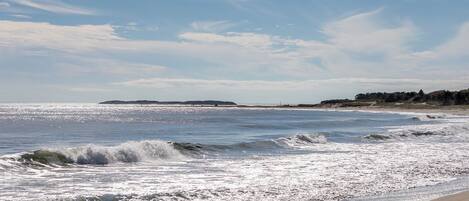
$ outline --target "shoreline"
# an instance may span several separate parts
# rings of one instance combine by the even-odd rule
[[[379,105],[369,106],[355,106],[357,107],[350,106],[340,107],[332,105],[333,106],[316,105],[312,106],[292,105],[216,105],[189,105],[185,104],[181,105],[173,104],[101,104],[104,105],[135,105],[151,107],[192,107],[215,108],[235,108],[244,109],[242,108],[251,109],[299,109],[310,110],[351,111],[358,111],[385,112],[398,112],[421,113],[442,113],[454,115],[465,116],[469,116],[469,105],[447,106],[440,106],[422,107],[418,105],[412,105],[402,106],[396,105],[392,106],[388,105],[384,106]]]
[[[335,108],[333,109],[340,110],[349,110],[364,111],[385,112],[406,112],[415,113],[430,114],[441,113],[460,116],[469,116],[469,109],[464,108],[446,107],[433,108],[423,109],[412,108],[390,107],[358,107],[360,108],[354,107],[345,107],[343,108]]]
[[[276,106],[254,105],[247,106],[245,105],[239,105],[237,106],[218,106],[221,107],[248,108],[281,109],[306,109],[316,110],[347,111],[352,111],[375,112],[390,112],[403,113],[407,112],[411,113],[432,114],[440,113],[452,115],[463,116],[469,116],[469,106],[463,105],[465,106],[437,106],[429,108],[414,108],[410,107],[388,106],[372,106],[350,107],[314,107],[292,106]]]
[[[430,114],[443,114],[461,116],[469,116],[469,109],[467,109],[467,106],[459,107],[448,107],[426,108],[419,109],[413,108],[391,107],[377,107],[369,106],[367,107],[354,107],[334,108],[340,111],[340,110],[349,111],[359,111],[390,112],[404,112],[419,113],[427,115]],[[432,201],[469,201],[469,189],[464,191],[452,194],[447,194],[431,200]]]
[[[323,109],[333,109],[337,111],[352,111],[375,112],[386,112],[407,113],[405,112],[414,113],[418,113],[424,115],[444,114],[448,115],[463,116],[469,116],[469,110],[467,106],[439,106],[431,108],[409,108],[394,106],[366,106],[362,107],[349,107],[327,108]],[[469,201],[469,189],[465,189],[465,190],[454,193],[441,195],[435,198],[429,199],[432,201]]]
[[[434,201],[465,201],[469,200],[469,191],[465,191],[454,194],[445,196],[435,199],[431,200]]]

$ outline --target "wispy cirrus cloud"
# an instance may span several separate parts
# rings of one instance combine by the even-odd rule
[[[161,29],[157,26],[155,25],[143,25],[136,22],[129,22],[123,25],[112,25],[112,27],[123,32],[144,31],[153,32],[159,31],[157,30]]]
[[[31,8],[45,11],[53,13],[64,14],[86,15],[97,15],[96,11],[79,7],[64,3],[58,0],[15,0],[10,3],[12,3]]]
[[[260,69],[265,71],[287,75],[312,76],[317,77],[326,72],[329,76],[376,76],[383,73],[389,76],[403,76],[402,72],[423,67],[421,56],[427,59],[437,59],[431,56],[439,52],[445,52],[449,54],[461,54],[467,46],[461,45],[465,42],[466,24],[461,27],[460,33],[446,43],[434,48],[419,52],[413,52],[409,47],[409,42],[416,38],[416,26],[409,22],[405,22],[392,26],[384,26],[379,20],[380,9],[374,11],[358,14],[324,24],[322,31],[327,36],[326,40],[309,40],[279,37],[274,35],[240,32],[215,33],[195,32],[184,32],[178,36],[181,41],[141,40],[133,40],[125,38],[116,33],[115,27],[108,25],[88,25],[68,26],[56,25],[48,23],[0,21],[0,46],[17,49],[46,48],[68,53],[113,51],[128,52],[139,52],[156,55],[163,54],[169,54],[182,58],[194,58],[226,68],[238,68],[248,70]],[[419,76],[421,72],[413,72],[412,76]]]
[[[237,25],[236,23],[224,20],[220,20],[216,21],[195,21],[191,23],[191,28],[195,30],[195,31],[208,32],[215,32],[224,31]]]
[[[0,11],[3,9],[9,8],[10,6],[11,5],[7,2],[0,2]]]
[[[382,10],[381,8],[376,10],[358,14],[336,21],[331,22],[325,25],[321,31],[328,37],[326,42],[345,51],[372,53],[398,54],[405,51],[410,42],[416,38],[418,31],[411,21],[404,21],[394,26],[385,26],[379,19],[379,15]]]
[[[179,38],[189,41],[197,42],[214,43],[223,43],[239,45],[245,47],[265,48],[272,46],[274,42],[275,42],[271,36],[266,34],[246,33],[229,32],[225,34],[204,33],[198,32],[186,32],[179,35]]]
[[[25,19],[29,19],[32,17],[28,15],[18,14],[11,14],[13,15],[9,15],[16,18]]]
[[[461,25],[458,31],[453,38],[452,38],[445,43],[437,47],[434,51],[434,53],[440,57],[446,57],[452,59],[456,57],[466,57],[469,55],[469,51],[467,51],[467,50],[469,46],[469,22],[465,22],[465,23]]]
[[[37,48],[55,49],[62,51],[80,51],[95,50],[101,48],[106,42],[113,41],[117,41],[121,39],[115,32],[112,26],[107,24],[101,25],[90,25],[68,26],[61,26],[48,23],[28,22],[6,21],[0,21],[0,38],[2,39],[0,42],[0,46],[18,49]]]

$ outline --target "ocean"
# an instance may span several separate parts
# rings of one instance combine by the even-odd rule
[[[383,112],[295,109],[169,106],[159,105],[50,104],[0,104],[0,200],[428,200],[446,194],[469,188],[469,117],[440,114],[425,114],[405,112]]]

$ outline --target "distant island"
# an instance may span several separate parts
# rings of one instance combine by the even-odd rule
[[[201,105],[222,106],[235,106],[238,105],[234,102],[228,101],[208,100],[204,100],[184,101],[164,101],[144,100],[126,101],[118,100],[112,100],[108,101],[101,102],[98,104],[150,104],[171,105]]]

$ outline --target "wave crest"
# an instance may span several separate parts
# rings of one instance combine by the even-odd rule
[[[171,159],[183,158],[182,154],[167,142],[156,140],[147,141],[133,141],[124,143],[117,146],[109,147],[94,145],[90,145],[74,148],[70,148],[58,151],[79,164],[105,164],[119,162],[129,163],[130,162],[136,162],[148,160]]]
[[[413,126],[403,126],[399,128],[393,128],[384,133],[374,134],[370,134],[363,137],[365,141],[378,141],[393,140],[391,141],[400,140],[412,140],[412,139],[436,141],[445,142],[456,142],[469,141],[469,124],[465,123],[448,123],[446,124],[432,124]]]
[[[27,164],[38,165],[48,165],[52,164],[57,165],[74,164],[78,164],[82,165],[86,164],[103,165],[111,163],[116,163],[120,162],[125,163],[137,162],[150,160],[173,159],[178,159],[183,158],[183,155],[171,145],[167,142],[155,140],[147,141],[131,141],[115,146],[101,146],[92,144],[88,145],[71,148],[57,149],[48,149],[38,150],[31,153],[22,154],[19,160]]]
[[[276,142],[282,144],[286,145],[290,147],[295,147],[308,145],[312,144],[325,143],[327,142],[327,138],[323,135],[319,134],[298,134],[291,136],[277,139]]]
[[[25,165],[42,166],[62,166],[71,164],[86,165],[104,165],[114,163],[131,163],[144,161],[167,160],[174,160],[183,159],[187,157],[198,156],[226,150],[239,151],[252,151],[291,148],[299,148],[319,143],[326,143],[327,139],[324,135],[316,134],[298,134],[288,137],[281,137],[276,139],[237,143],[229,145],[217,145],[190,143],[170,142],[157,140],[135,141],[126,142],[115,146],[105,146],[92,144],[81,146],[68,148],[54,149],[43,149],[19,155],[16,159],[10,157],[11,161],[15,161],[20,162]]]
[[[286,137],[282,137],[275,139],[254,141],[250,142],[244,142],[226,145],[201,144],[195,143],[189,143],[171,142],[175,149],[179,150],[183,154],[192,156],[197,155],[229,150],[230,151],[257,151],[277,149],[299,148],[307,146],[311,146],[312,144],[325,143],[328,141],[324,135],[316,134],[297,134],[292,136]]]

